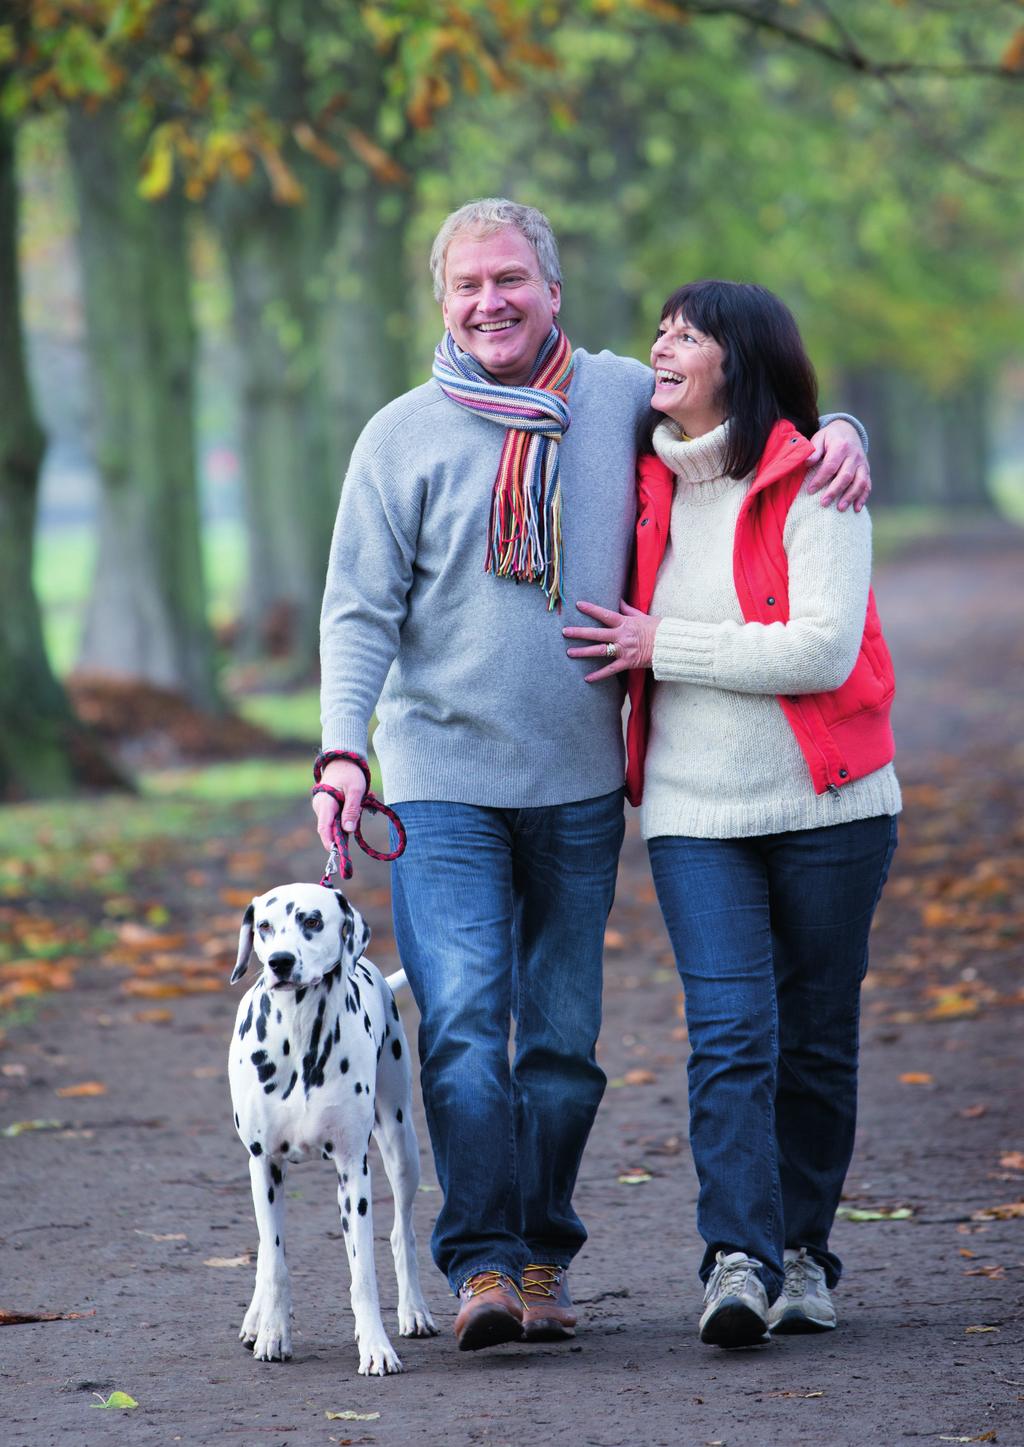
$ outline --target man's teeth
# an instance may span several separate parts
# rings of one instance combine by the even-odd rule
[[[491,332],[509,329],[517,324],[517,319],[510,319],[499,322],[478,324],[477,330],[487,332]]]
[[[676,385],[682,383],[685,379],[679,374],[659,369],[656,373],[656,379],[659,384]]]

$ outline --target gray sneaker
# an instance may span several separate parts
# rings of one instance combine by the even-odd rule
[[[768,1303],[765,1288],[757,1272],[760,1262],[739,1251],[728,1254],[718,1251],[716,1263],[705,1289],[704,1310],[700,1318],[699,1333],[702,1342],[728,1348],[749,1346],[768,1341]]]
[[[772,1332],[780,1334],[801,1334],[827,1331],[835,1328],[837,1320],[835,1311],[822,1267],[807,1254],[806,1248],[786,1248],[784,1255],[784,1290],[772,1305],[769,1315],[769,1327]]]

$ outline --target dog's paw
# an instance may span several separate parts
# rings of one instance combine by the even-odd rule
[[[438,1330],[427,1307],[423,1301],[402,1305],[398,1311],[400,1336],[409,1337],[428,1337],[438,1334]]]
[[[377,1338],[359,1343],[359,1351],[360,1357],[358,1370],[359,1374],[381,1376],[400,1373],[404,1370],[402,1363],[385,1334]]]
[[[252,1348],[254,1359],[266,1361],[288,1361],[292,1355],[291,1339],[287,1313],[283,1314],[274,1312],[267,1315],[262,1323]]]

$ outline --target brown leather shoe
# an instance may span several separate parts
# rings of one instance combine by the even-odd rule
[[[577,1320],[567,1285],[567,1268],[558,1265],[531,1263],[524,1268],[522,1276],[522,1296],[526,1308],[523,1318],[523,1340],[532,1342],[568,1340],[574,1337]]]
[[[472,1351],[511,1341],[521,1341],[524,1301],[511,1277],[496,1271],[483,1271],[467,1279],[458,1292],[462,1305],[455,1321],[455,1334],[459,1350]]]

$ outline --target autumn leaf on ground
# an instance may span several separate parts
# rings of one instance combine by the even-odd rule
[[[656,1082],[656,1075],[648,1069],[640,1068],[634,1068],[627,1071],[622,1079],[625,1085],[632,1086],[652,1084]]]
[[[1013,1151],[1001,1155],[999,1163],[1001,1167],[1017,1170],[1024,1170],[1024,1151]]]
[[[120,1390],[112,1392],[107,1399],[103,1399],[102,1395],[97,1393],[95,1395],[99,1396],[99,1401],[89,1404],[92,1408],[101,1409],[129,1409],[138,1407],[138,1402],[128,1394]]]
[[[930,1074],[926,1072],[909,1072],[900,1075],[899,1079],[900,1083],[911,1085],[929,1085],[934,1083],[934,1077]]]
[[[215,1268],[232,1268],[249,1266],[251,1262],[251,1257],[249,1253],[245,1253],[237,1257],[231,1258],[215,1256],[204,1260],[204,1265]]]
[[[963,1274],[967,1276],[985,1277],[989,1279],[997,1280],[1002,1278],[1005,1274],[1005,1268],[1001,1265],[983,1265],[965,1269]]]
[[[652,1174],[641,1169],[630,1170],[618,1175],[617,1179],[619,1183],[624,1184],[635,1185],[645,1183],[652,1179]]]
[[[958,1113],[961,1118],[968,1119],[978,1119],[986,1113],[987,1109],[987,1105],[979,1103],[968,1107],[962,1108]]]
[[[77,1084],[58,1088],[54,1091],[58,1097],[65,1098],[92,1097],[106,1095],[107,1088],[103,1083],[96,1081],[88,1081]]]
[[[0,1325],[28,1324],[54,1321],[75,1320],[95,1316],[95,1309],[83,1312],[55,1312],[21,1313],[0,1308]]]
[[[973,1213],[971,1219],[975,1221],[1005,1220],[1019,1218],[1024,1218],[1024,1200],[1015,1202],[997,1205],[981,1209]]]
[[[5,1127],[0,1133],[3,1137],[13,1138],[27,1132],[36,1131],[56,1130],[63,1128],[63,1122],[50,1119],[35,1119],[14,1122]]]
[[[965,1328],[965,1334],[981,1334],[994,1333],[998,1332],[1001,1328],[990,1325],[972,1325]]]
[[[349,1409],[336,1412],[325,1410],[325,1417],[330,1420],[374,1421],[380,1418],[380,1412],[360,1413]]]
[[[840,1206],[836,1212],[836,1217],[854,1222],[867,1222],[911,1219],[914,1213],[910,1207],[878,1208],[859,1208],[847,1206]]]

